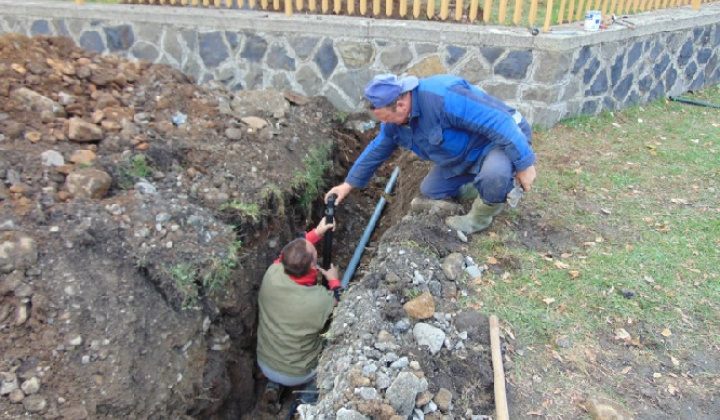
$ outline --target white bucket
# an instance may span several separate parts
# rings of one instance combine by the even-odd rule
[[[585,13],[584,31],[598,31],[600,27],[601,15],[601,10],[590,10]]]

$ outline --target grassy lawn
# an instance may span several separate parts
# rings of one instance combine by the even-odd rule
[[[720,340],[720,110],[664,100],[593,118],[578,118],[564,122],[550,130],[538,133],[533,145],[538,155],[538,180],[517,209],[511,209],[473,242],[476,261],[485,261],[489,267],[469,305],[500,316],[510,348],[508,358],[514,365],[509,378],[523,392],[523,384],[543,381],[527,393],[543,392],[535,407],[528,407],[522,412],[541,412],[548,418],[585,418],[577,402],[595,391],[637,407],[618,383],[646,385],[643,369],[650,369],[652,383],[661,383],[673,398],[684,383],[685,397],[700,399],[720,383],[720,375],[713,371],[689,385],[681,379],[691,360],[707,357],[717,364]],[[720,85],[688,97],[720,105]],[[658,364],[668,364],[675,377],[659,371]]]

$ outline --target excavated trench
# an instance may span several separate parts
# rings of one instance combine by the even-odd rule
[[[296,197],[289,197],[284,204],[284,216],[278,216],[277,202],[269,202],[269,213],[274,215],[254,225],[248,224],[246,220],[224,220],[231,225],[242,226],[239,239],[246,244],[243,251],[239,282],[245,291],[244,295],[252,297],[250,302],[239,302],[237,312],[216,321],[229,331],[238,333],[232,341],[233,354],[225,364],[230,382],[232,390],[221,407],[209,404],[196,408],[190,415],[196,418],[243,419],[284,417],[288,414],[295,398],[294,389],[286,389],[282,395],[282,407],[277,415],[270,414],[262,407],[261,400],[266,381],[255,362],[255,355],[257,320],[257,293],[265,271],[278,255],[281,248],[300,233],[312,229],[325,214],[326,206],[321,195],[312,204],[311,213],[306,215]],[[353,191],[335,211],[336,229],[333,233],[331,254],[333,263],[340,268],[342,275],[353,255],[394,167],[403,164],[402,153],[398,152],[393,158],[380,168],[367,188]],[[403,185],[403,192],[398,188],[391,195],[380,219],[377,223],[355,272],[356,277],[371,258],[374,242],[406,212],[413,194],[406,191],[411,184],[417,190],[416,174],[405,174],[401,172],[397,185]],[[361,133],[338,129],[335,133],[334,163],[327,174],[326,188],[341,183],[357,156],[374,136],[376,130]],[[317,243],[318,255],[322,258],[325,254],[325,242]]]

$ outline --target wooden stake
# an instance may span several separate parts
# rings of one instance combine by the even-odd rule
[[[509,415],[506,395],[505,380],[500,344],[499,329],[499,324],[497,316],[491,315],[489,319],[492,362],[494,375],[494,388],[496,412],[497,420],[509,420]]]

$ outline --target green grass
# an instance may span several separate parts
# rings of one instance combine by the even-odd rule
[[[616,328],[632,329],[639,321],[650,340],[662,340],[661,332],[667,328],[676,335],[684,330],[683,346],[689,350],[720,343],[720,335],[707,333],[704,328],[687,328],[688,322],[718,331],[720,292],[720,163],[720,110],[663,101],[593,118],[583,117],[564,122],[557,127],[541,134],[537,145],[539,177],[519,209],[506,212],[506,220],[518,224],[524,213],[537,211],[544,216],[529,232],[560,248],[554,255],[547,255],[546,250],[507,245],[522,243],[524,231],[498,223],[491,226],[492,234],[480,235],[474,246],[475,260],[512,258],[521,262],[521,270],[508,269],[504,276],[487,275],[474,303],[504,319],[528,345],[551,344],[558,334],[568,334],[577,340],[585,340],[587,336],[612,335]],[[703,92],[704,101],[720,104],[720,89],[716,87]],[[565,239],[557,242],[550,233],[555,233]],[[624,297],[623,291],[633,293],[632,297]]]
[[[680,374],[698,358],[715,364],[720,341],[720,163],[720,110],[663,100],[595,117],[578,117],[546,130],[537,130],[534,148],[538,156],[536,182],[517,209],[507,209],[486,232],[474,235],[470,255],[478,262],[488,261],[501,269],[486,270],[479,284],[467,285],[473,293],[460,303],[499,316],[507,342],[524,354],[508,353],[515,363],[508,377],[520,390],[515,405],[525,404],[519,412],[542,411],[547,419],[589,418],[576,401],[601,393],[634,410],[640,404],[626,388],[641,387],[642,372],[653,372],[672,358],[679,361],[674,373]],[[698,372],[692,385],[693,395],[711,395],[716,392],[717,372]],[[720,105],[720,85],[690,96],[694,99]],[[558,337],[568,338],[570,347],[558,346]],[[626,339],[617,338],[622,329],[631,336]],[[552,402],[540,409],[537,401]],[[533,382],[540,375],[542,383]]]

